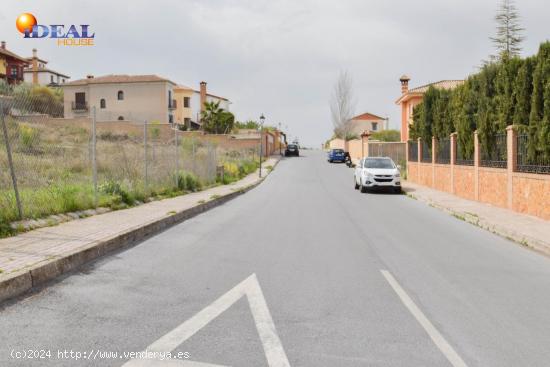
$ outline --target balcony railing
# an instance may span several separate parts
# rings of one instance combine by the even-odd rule
[[[72,102],[71,105],[72,110],[75,111],[88,111],[89,107],[87,102]]]
[[[171,104],[169,100],[169,103],[168,108],[171,110],[173,110],[177,108],[177,102],[175,99],[171,101]]]

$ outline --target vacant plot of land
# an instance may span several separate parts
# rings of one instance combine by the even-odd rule
[[[220,183],[232,182],[256,169],[257,152],[250,149],[229,150],[198,137],[188,137],[166,125],[123,123],[118,122],[114,124],[100,123],[96,129],[95,164],[97,175],[97,205],[116,209],[137,204],[153,197],[162,197],[178,195]],[[24,218],[40,218],[53,214],[89,209],[96,206],[96,194],[93,177],[94,157],[94,148],[91,123],[87,121],[75,123],[36,117],[26,119],[6,117],[9,145],[12,154],[13,172],[10,168],[4,135],[0,133],[0,233],[7,234],[11,231],[9,224],[19,219],[12,174],[15,174]],[[225,168],[222,176],[220,166]]]

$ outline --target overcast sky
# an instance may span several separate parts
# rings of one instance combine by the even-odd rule
[[[209,92],[229,98],[233,102],[232,109],[238,120],[257,119],[264,112],[268,124],[287,126],[291,135],[299,137],[302,143],[317,146],[331,136],[332,126],[329,110],[330,93],[339,71],[346,68],[353,78],[358,113],[369,112],[390,118],[390,126],[398,129],[400,112],[394,102],[400,95],[399,77],[405,73],[411,77],[412,87],[443,79],[460,79],[475,71],[481,60],[493,51],[488,37],[494,33],[494,15],[498,0],[423,0],[411,1],[383,0],[155,0],[108,1],[50,0],[37,1],[17,0],[3,0],[0,9],[0,32],[9,49],[23,56],[30,56],[32,47],[37,47],[40,56],[50,61],[49,67],[78,79],[88,74],[158,74],[179,83],[197,87],[201,79],[208,82]],[[15,20],[21,12],[30,12],[43,24],[89,24],[96,34],[95,47],[58,47],[53,40],[24,40],[15,27]],[[550,38],[548,23],[549,5],[545,0],[520,0],[518,6],[527,38],[524,47],[524,55],[536,53],[539,43]]]

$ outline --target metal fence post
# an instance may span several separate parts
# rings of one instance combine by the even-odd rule
[[[98,204],[98,196],[97,173],[97,163],[96,146],[97,142],[96,121],[96,106],[94,106],[92,112],[92,169],[93,178],[94,196],[94,207],[97,208]]]
[[[192,173],[196,175],[195,158],[195,140],[193,136],[192,139],[192,158],[191,156],[192,162]]]
[[[174,137],[175,157],[175,184],[176,189],[178,188],[178,184],[179,182],[178,178],[179,172],[179,159],[178,154],[179,156],[178,147],[178,129],[174,126]]]
[[[145,120],[144,123],[144,132],[143,130],[144,136],[143,140],[144,142],[144,184],[145,192],[147,195],[148,187],[148,149],[147,144],[148,146],[147,137],[147,133],[148,135],[147,128],[147,120]]]
[[[8,132],[4,116],[4,108],[3,101],[4,100],[0,99],[0,121],[2,125],[3,132],[7,154],[8,162],[14,190],[19,219],[23,219],[23,214],[21,202],[18,189],[17,182],[16,174],[14,168],[13,160],[12,155]]]

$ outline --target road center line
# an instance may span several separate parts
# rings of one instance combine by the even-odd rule
[[[468,367],[462,359],[452,347],[445,339],[413,301],[399,284],[390,272],[386,270],[381,270],[382,274],[407,308],[428,334],[435,344],[454,367]]]

